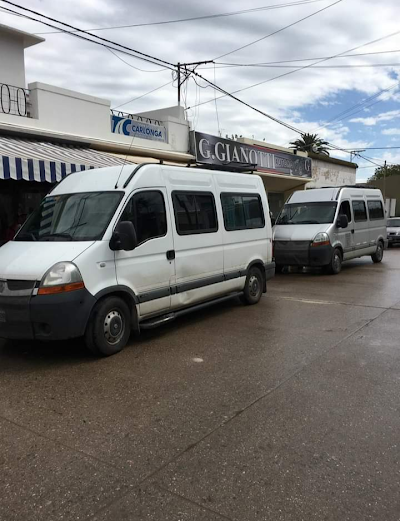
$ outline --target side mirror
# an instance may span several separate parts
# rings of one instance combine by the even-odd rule
[[[112,235],[110,242],[110,249],[114,251],[122,250],[125,251],[132,251],[137,247],[138,243],[136,232],[133,223],[130,221],[120,221],[117,225]]]
[[[347,215],[343,214],[339,214],[336,224],[336,225],[338,228],[342,228],[344,229],[348,227],[348,220]]]

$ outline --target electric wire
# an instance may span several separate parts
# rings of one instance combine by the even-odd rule
[[[144,94],[137,97],[131,99],[123,103],[112,108],[112,110],[115,110],[121,107],[138,100],[155,92],[169,85],[173,85],[174,80],[173,80],[159,86]]]
[[[263,11],[267,10],[271,10],[289,7],[293,7],[315,3],[327,0],[299,0],[301,1],[273,5],[263,6],[256,8],[249,9],[224,13],[179,19],[154,22],[116,26],[100,27],[87,29],[87,31],[99,31],[120,29],[129,28],[135,28],[153,26],[172,24],[185,22],[198,21],[223,17],[227,17]],[[50,32],[35,33],[38,34],[56,34],[63,31],[52,31]]]
[[[344,0],[337,0],[331,4],[292,23],[271,33],[246,44],[221,55],[217,57],[212,61],[214,61],[232,54],[249,47],[266,39],[275,35],[308,19],[332,7],[337,4],[342,2]]]

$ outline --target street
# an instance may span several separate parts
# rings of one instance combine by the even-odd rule
[[[128,347],[115,357],[96,359],[87,353],[82,341],[47,344],[0,341],[0,454],[0,521],[69,520],[237,521],[380,520],[400,520],[400,418],[399,411],[400,367],[399,335],[400,329],[400,250],[387,250],[382,264],[373,264],[369,257],[345,263],[339,276],[324,275],[317,271],[285,273],[274,278],[258,305],[245,307],[237,300],[209,309],[131,339]]]

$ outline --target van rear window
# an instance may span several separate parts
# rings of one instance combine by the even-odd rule
[[[221,196],[221,200],[224,218],[225,230],[230,231],[247,229],[262,228],[265,226],[265,220],[260,196],[257,194],[247,194],[223,193]]]
[[[218,228],[218,224],[214,197],[212,193],[204,192],[182,192],[174,191],[172,196],[177,233],[180,235],[196,234],[217,232]]]
[[[384,219],[384,215],[383,206],[381,201],[367,201],[369,216],[371,220],[375,220]]]

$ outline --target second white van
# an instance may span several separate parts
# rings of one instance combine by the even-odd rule
[[[0,338],[55,340],[85,336],[87,345],[95,354],[107,356],[120,351],[128,341],[131,331],[155,327],[188,312],[239,295],[246,304],[258,303],[275,270],[272,258],[272,232],[267,198],[261,178],[257,176],[150,164],[83,171],[70,175],[57,185],[22,227],[14,239],[0,248]]]
[[[322,267],[332,274],[340,273],[343,261],[367,255],[372,257],[373,262],[378,263],[382,261],[384,249],[387,244],[386,223],[382,193],[378,189],[355,186],[353,187],[338,187],[315,189],[294,192],[287,201],[279,215],[274,228],[274,252],[277,270],[281,271],[286,266],[303,266]]]

